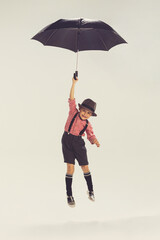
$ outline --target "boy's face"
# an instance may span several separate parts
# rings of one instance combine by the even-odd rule
[[[80,110],[80,116],[82,120],[87,120],[91,115],[92,117],[92,112],[88,109],[81,107]]]

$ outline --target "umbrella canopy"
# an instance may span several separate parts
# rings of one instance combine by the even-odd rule
[[[98,21],[94,20],[80,18],[78,19],[61,19],[49,25],[36,34],[32,39],[34,39],[41,42],[43,45],[54,46],[68,49],[75,52],[89,50],[102,50],[107,51],[113,47],[119,44],[126,43],[126,41],[111,27],[107,24],[99,20]]]

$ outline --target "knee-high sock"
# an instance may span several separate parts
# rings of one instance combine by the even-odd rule
[[[67,196],[72,196],[72,181],[73,175],[67,174],[66,173],[65,180],[66,184],[66,188]]]
[[[84,173],[84,176],[87,183],[88,189],[89,191],[93,191],[93,187],[91,174],[89,171],[88,173]]]

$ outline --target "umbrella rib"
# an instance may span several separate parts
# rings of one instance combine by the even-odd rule
[[[56,31],[52,33],[46,41],[44,45],[48,44],[47,43],[52,37],[59,29],[56,29]]]
[[[102,37],[100,32],[96,29],[96,30],[99,34],[100,37],[99,37],[104,46],[107,51],[108,51],[108,49]]]

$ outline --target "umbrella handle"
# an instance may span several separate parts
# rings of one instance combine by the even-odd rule
[[[76,77],[78,77],[78,71],[75,71],[74,75],[73,76],[75,80],[77,80]]]
[[[78,54],[79,50],[77,50],[77,54],[76,65],[76,70],[73,76],[76,81],[76,77],[78,77],[78,69],[77,71],[78,67]]]

